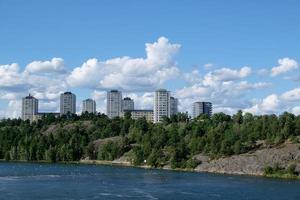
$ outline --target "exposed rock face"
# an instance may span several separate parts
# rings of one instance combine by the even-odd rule
[[[292,163],[297,164],[296,171],[300,172],[300,155],[299,144],[286,143],[277,147],[260,149],[250,153],[232,156],[215,160],[211,160],[206,156],[201,154],[194,157],[202,162],[195,169],[195,171],[210,172],[222,173],[235,174],[263,175],[264,168],[268,166],[273,166],[277,164],[282,167],[286,168]]]

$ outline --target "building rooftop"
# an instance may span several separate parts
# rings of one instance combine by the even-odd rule
[[[125,97],[124,100],[133,100],[129,97]]]
[[[84,100],[82,101],[95,101],[93,99],[89,98]]]
[[[123,112],[153,112],[153,110],[149,109],[136,109],[132,110],[123,110]]]
[[[26,99],[37,99],[34,97],[29,93],[29,95],[24,98]]]
[[[167,90],[165,89],[157,89],[156,92],[167,92]]]
[[[72,94],[72,92],[66,91],[68,92],[64,92],[63,94]]]

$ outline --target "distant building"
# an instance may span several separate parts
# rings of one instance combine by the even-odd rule
[[[170,117],[170,92],[164,89],[160,89],[155,91],[154,100],[154,120],[153,118],[154,123],[160,122],[162,121],[164,116],[169,117]]]
[[[82,113],[88,112],[89,113],[94,113],[95,115],[96,111],[96,102],[94,100],[90,99],[85,99],[87,100],[83,100],[82,105]]]
[[[211,116],[212,114],[212,103],[210,102],[194,102],[192,108],[193,109],[192,112],[192,117],[195,118],[199,116],[201,114],[208,114],[206,115]]]
[[[175,115],[178,113],[178,99],[173,97],[170,97],[170,116]]]
[[[122,102],[122,110],[134,110],[134,100],[128,97],[125,97]]]
[[[50,115],[52,115],[56,118],[60,116],[60,113],[48,112],[41,112],[37,113],[35,116],[34,114],[33,121],[41,120],[39,119],[41,119],[45,116]]]
[[[75,94],[74,94],[70,92],[65,92],[60,95],[60,114],[62,115],[70,113],[71,114],[75,114],[76,112],[76,98]]]
[[[123,115],[127,112],[129,112],[131,114],[131,118],[133,119],[137,119],[145,117],[147,121],[152,122],[153,122],[153,110],[124,110],[121,115],[123,117],[125,116]]]
[[[122,92],[117,90],[112,90],[107,92],[107,115],[109,118],[113,118],[121,115],[122,109]]]
[[[32,122],[34,120],[34,116],[38,113],[38,99],[37,99],[29,94],[29,95],[23,98],[22,99],[22,119],[25,120],[30,120]]]

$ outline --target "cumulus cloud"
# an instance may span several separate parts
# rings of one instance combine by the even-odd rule
[[[193,70],[193,71],[189,73],[185,73],[184,72],[183,77],[187,83],[188,82],[190,84],[195,84],[200,82],[201,80],[201,78],[199,70]]]
[[[279,113],[285,110],[299,114],[300,88],[296,88],[281,94],[267,94],[265,98],[260,97],[261,92],[256,95],[258,90],[267,90],[272,87],[272,83],[258,80],[259,76],[271,73],[272,77],[298,68],[298,64],[295,60],[288,58],[279,59],[278,65],[270,70],[263,69],[258,71],[252,76],[252,69],[246,66],[239,68],[217,68],[210,63],[204,65],[204,69],[198,68],[191,71],[184,71],[180,69],[176,61],[176,56],[180,50],[181,46],[170,42],[166,37],[160,37],[157,41],[145,44],[146,57],[136,58],[126,56],[104,60],[93,58],[86,60],[83,64],[69,72],[66,70],[63,58],[54,58],[44,61],[33,61],[22,68],[15,63],[0,66],[0,101],[8,102],[6,110],[0,111],[0,116],[11,117],[20,116],[21,107],[20,102],[21,98],[29,93],[40,99],[40,111],[59,111],[59,97],[62,92],[79,87],[91,92],[91,98],[97,101],[97,111],[106,113],[106,91],[112,89],[120,89],[123,93],[123,97],[128,96],[134,99],[136,109],[151,109],[153,105],[153,90],[171,84],[174,89],[172,95],[179,99],[179,111],[191,111],[191,104],[196,101],[212,101],[215,113],[220,111],[231,115],[240,109],[257,114]],[[79,93],[77,99],[85,98]],[[82,103],[78,101],[78,109]]]
[[[281,98],[285,100],[286,101],[300,101],[300,87],[293,89],[286,92],[281,95]]]
[[[232,69],[228,68],[222,68],[209,73],[205,75],[203,82],[204,85],[212,86],[215,85],[220,82],[225,81],[230,81],[239,79],[244,78],[250,75],[251,73],[251,69],[252,68],[244,66],[246,67],[243,67],[239,70]]]
[[[18,100],[9,100],[6,108],[0,112],[1,115],[0,118],[16,118],[20,117],[21,109],[21,101],[20,99]]]
[[[161,86],[168,80],[179,76],[180,72],[176,65],[175,58],[180,49],[180,45],[170,43],[168,39],[164,37],[160,37],[157,42],[151,43],[146,43],[146,58],[133,58],[126,56],[119,58],[115,58],[104,61],[100,61],[94,58],[87,61],[81,66],[74,69],[68,77],[66,82],[73,87],[83,87],[103,89],[117,88],[128,91],[151,90]]]
[[[25,69],[25,72],[32,73],[51,73],[55,72],[55,73],[59,72],[63,72],[65,71],[64,66],[64,61],[62,58],[58,58],[54,57],[49,61],[34,61],[28,64]]]
[[[244,109],[244,112],[247,112],[255,114],[266,114],[277,113],[279,112],[282,105],[280,100],[277,94],[271,94],[263,99],[259,102],[253,105],[252,107]]]
[[[298,68],[298,64],[296,60],[288,58],[283,58],[278,60],[278,66],[272,68],[271,71],[271,76],[276,76],[280,74],[286,73],[290,71],[294,70]]]
[[[19,65],[16,63],[11,63],[13,64],[4,65],[0,65],[0,86],[2,89],[6,89],[5,88],[13,90],[13,89],[24,88],[24,79],[23,81],[22,76],[19,72]]]

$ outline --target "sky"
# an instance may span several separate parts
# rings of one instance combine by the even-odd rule
[[[20,117],[21,111],[21,99],[29,93],[39,99],[39,112],[54,112],[59,110],[59,95],[65,91],[71,91],[77,95],[77,112],[81,112],[81,101],[87,98],[92,98],[96,100],[98,112],[106,112],[106,91],[113,89],[120,89],[124,95],[134,98],[136,109],[148,109],[153,107],[153,93],[156,89],[163,88],[170,90],[173,96],[179,99],[179,112],[191,111],[191,104],[196,101],[209,101],[213,103],[213,111],[233,114],[239,110],[257,115],[264,114],[279,114],[285,111],[300,115],[300,1],[296,0],[225,0],[183,0],[179,1],[169,0],[128,0],[124,1],[108,0],[25,0],[0,0],[0,118]]]

